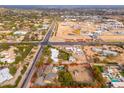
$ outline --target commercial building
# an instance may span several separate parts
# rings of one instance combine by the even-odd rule
[[[4,81],[12,79],[14,77],[9,73],[9,69],[7,68],[3,68],[5,69],[1,69],[0,72],[0,83],[3,83]]]

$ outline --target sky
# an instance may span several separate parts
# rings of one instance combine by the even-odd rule
[[[0,5],[123,5],[124,4],[124,0],[0,0]]]
[[[10,8],[14,8],[25,9],[31,9],[44,8],[69,8],[67,9],[74,8],[88,8],[86,9],[92,8],[90,9],[95,8],[101,8],[114,9],[112,8],[117,9],[124,8],[124,5],[0,5],[0,7]]]

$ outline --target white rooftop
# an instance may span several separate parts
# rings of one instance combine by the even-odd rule
[[[15,30],[14,35],[24,35],[28,32],[24,31],[16,31]]]
[[[59,51],[56,49],[51,48],[51,58],[54,62],[58,62],[58,59]]]
[[[124,88],[124,82],[112,82],[113,86],[116,88]]]
[[[4,82],[4,81],[12,79],[14,77],[9,73],[9,69],[7,68],[3,68],[5,69],[1,69],[0,72],[0,83]]]

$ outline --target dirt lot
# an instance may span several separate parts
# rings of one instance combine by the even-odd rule
[[[90,75],[92,75],[90,71],[86,66],[82,65],[75,65],[73,66],[68,66],[68,69],[70,73],[71,73],[74,80],[78,82],[92,82],[93,80],[92,76]]]
[[[84,49],[83,49],[88,60],[89,59],[92,57],[94,57],[92,56],[96,54],[96,53],[92,51],[93,46],[84,46]]]
[[[89,39],[88,40],[92,39],[88,36],[84,35],[82,35],[86,33],[95,31],[97,27],[98,26],[94,24],[89,22],[83,22],[85,23],[81,22],[74,22],[68,21],[70,22],[59,22],[58,25],[59,23],[58,28],[58,32],[57,30],[56,35],[54,35],[51,39],[51,41],[63,41],[63,42],[67,40],[73,40],[71,41],[75,40],[73,41],[80,40],[81,39],[85,41],[85,40]],[[79,29],[75,34],[75,32],[77,28],[80,28],[80,32]]]
[[[124,42],[124,36],[120,35],[114,35],[116,36],[111,35],[109,36],[99,36],[100,39],[107,42]]]

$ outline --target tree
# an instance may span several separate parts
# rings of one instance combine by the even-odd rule
[[[7,44],[1,44],[2,49],[9,49],[9,45]]]
[[[14,75],[16,73],[17,69],[17,67],[12,65],[9,67],[9,70],[10,74]]]
[[[50,63],[52,63],[54,61],[50,58],[52,57],[48,57],[48,58],[47,62]]]
[[[45,29],[43,32],[42,30],[42,35],[45,35],[46,33]]]
[[[48,46],[44,48],[43,53],[44,55],[49,56],[51,53],[49,46]]]
[[[65,60],[69,60],[70,54],[60,50],[58,58],[59,57],[61,59]]]
[[[42,65],[43,65],[44,61],[44,57],[43,55],[37,63],[36,64],[37,69],[38,68]]]
[[[97,57],[94,57],[93,59],[95,63],[99,63],[100,61],[101,60]]]
[[[94,77],[101,86],[101,87],[105,87],[105,83],[104,78],[103,78],[99,68],[97,66],[93,66],[93,71]]]
[[[71,86],[71,82],[73,82],[73,79],[71,73],[70,73],[67,71],[61,71],[57,74],[59,75],[58,80],[61,84],[63,86]]]

